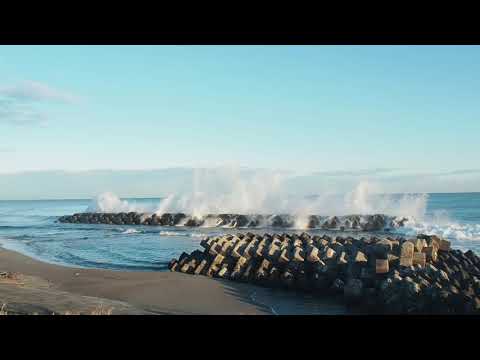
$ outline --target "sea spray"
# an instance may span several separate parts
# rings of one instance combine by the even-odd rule
[[[422,219],[413,217],[408,220],[403,228],[397,230],[397,232],[406,235],[413,236],[418,233],[424,233],[428,235],[436,235],[451,240],[460,248],[467,249],[471,246],[471,242],[480,242],[480,224],[476,223],[461,223],[452,219],[446,210],[435,210],[432,215],[421,218]]]
[[[103,213],[120,212],[139,211],[139,208],[131,204],[127,200],[122,200],[116,195],[110,192],[106,192],[97,196],[91,203],[87,209],[87,212],[101,212]]]
[[[294,227],[300,229],[308,228],[309,215],[337,216],[356,214],[360,215],[377,213],[394,216],[401,216],[418,219],[422,219],[424,215],[428,198],[426,194],[410,194],[390,195],[382,193],[382,188],[377,184],[366,181],[361,181],[350,191],[342,195],[331,191],[308,197],[293,194],[285,187],[285,181],[289,177],[283,173],[272,171],[262,170],[245,173],[235,168],[195,170],[192,182],[192,191],[188,193],[170,194],[156,206],[144,207],[119,199],[114,193],[106,193],[99,195],[87,210],[91,212],[127,212],[131,211],[153,213],[159,216],[165,213],[183,213],[198,219],[203,219],[209,214],[290,214],[294,216]],[[216,226],[209,220],[205,227]]]

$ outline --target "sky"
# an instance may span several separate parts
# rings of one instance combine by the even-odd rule
[[[92,46],[0,46],[0,195],[0,199],[23,198],[88,197],[109,188],[128,195],[161,195],[183,182],[176,182],[179,170],[192,177],[190,169],[229,166],[287,172],[293,177],[292,190],[314,193],[328,187],[343,191],[361,180],[378,181],[386,192],[419,192],[480,191],[479,139],[480,129],[480,46]]]

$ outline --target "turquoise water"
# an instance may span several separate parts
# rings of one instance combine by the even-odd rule
[[[177,257],[184,251],[191,251],[198,248],[201,240],[204,236],[238,232],[243,230],[216,228],[202,228],[102,225],[76,224],[64,224],[56,222],[59,216],[85,211],[91,204],[91,200],[44,200],[42,201],[0,201],[0,245],[6,248],[15,250],[38,259],[52,263],[83,267],[146,271],[151,270],[166,270],[167,263],[172,257]],[[426,208],[423,214],[412,219],[405,228],[397,230],[399,234],[413,235],[419,232],[439,235],[450,239],[454,247],[480,252],[480,193],[457,193],[455,194],[428,194]],[[161,199],[126,199],[130,205],[145,208],[153,208],[161,204]],[[253,232],[265,233],[273,229],[248,229]],[[329,231],[314,229],[313,233],[324,233]],[[294,229],[290,232],[302,232]]]

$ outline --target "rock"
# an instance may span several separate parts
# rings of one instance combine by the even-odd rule
[[[311,282],[313,289],[319,292],[323,292],[325,290],[330,286],[330,282],[328,278],[323,274],[322,273],[314,272],[311,278]]]
[[[277,260],[279,264],[283,264],[284,265],[289,263],[290,261],[289,253],[288,248],[284,248],[281,252]]]
[[[183,273],[187,273],[189,272],[191,268],[191,264],[188,262],[184,264],[183,264],[181,268],[180,269],[181,272]]]
[[[466,311],[467,313],[480,314],[480,298],[478,297],[474,297],[467,302],[466,307]]]
[[[194,272],[195,275],[199,275],[203,273],[206,269],[208,265],[208,261],[205,259],[203,259],[195,269]]]
[[[224,266],[217,272],[216,276],[220,278],[228,278],[229,276],[229,272],[227,267],[225,266]]]
[[[362,251],[357,251],[355,256],[354,258],[354,262],[357,263],[365,263],[365,265],[368,261],[367,257],[365,255]]]
[[[255,247],[257,244],[257,240],[252,240],[245,248],[242,254],[242,256],[247,258],[247,259],[253,256],[255,252],[256,248]]]
[[[445,283],[446,284],[450,282],[450,280],[446,272],[442,270],[440,270],[439,273],[438,279],[439,279],[441,283]]]
[[[289,271],[288,270],[281,274],[281,280],[284,285],[289,288],[292,288],[294,285],[294,278],[293,274]]]
[[[182,252],[182,253],[179,258],[178,260],[179,264],[182,264],[182,266],[184,262],[189,258],[189,254],[185,253],[187,252]]]
[[[417,252],[422,252],[424,247],[428,246],[427,245],[427,243],[425,239],[418,239],[418,237],[415,243],[415,249],[413,249]]]
[[[388,254],[387,258],[390,267],[397,267],[395,266],[399,265],[399,257],[392,254]]]
[[[178,263],[176,259],[172,259],[169,263],[168,265],[168,269],[171,271],[175,271],[178,266]]]
[[[381,215],[373,215],[366,218],[368,219],[366,223],[362,227],[364,231],[371,231],[382,230],[385,226],[386,224],[385,217]]]
[[[405,241],[401,246],[400,262],[400,266],[408,267],[413,265],[413,261],[414,247],[413,243],[408,241]]]
[[[295,247],[293,252],[292,261],[303,262],[304,262],[304,256],[303,249],[300,247]]]
[[[251,261],[247,266],[245,270],[241,276],[241,279],[244,281],[248,281],[251,277],[253,274],[254,269],[254,265]]]
[[[234,269],[234,272],[238,272],[239,271],[245,266],[246,266],[247,262],[248,262],[246,258],[241,256],[240,256],[236,262]]]
[[[153,214],[151,218],[150,223],[152,225],[157,225],[161,224],[160,219],[161,221],[160,217],[159,217],[155,214]],[[127,219],[127,223],[129,222],[127,218],[126,221]],[[125,223],[125,218],[124,221]]]
[[[327,260],[334,259],[336,254],[334,250],[332,248],[328,247],[329,248],[326,248],[324,255],[323,253],[322,259],[323,261]]]
[[[313,246],[311,246],[310,250],[307,255],[307,261],[313,263],[320,261],[319,254],[319,250],[317,247]]]
[[[243,249],[248,245],[247,241],[243,240],[238,241],[231,252],[231,256],[238,259],[238,258],[242,257]]]
[[[438,248],[435,246],[426,246],[428,247],[424,247],[422,251],[426,254],[426,260],[436,262],[438,257],[438,252],[437,254]]]
[[[419,294],[421,290],[421,288],[419,284],[409,277],[406,277],[404,283],[405,286],[409,296],[415,296]]]
[[[344,288],[344,295],[348,302],[357,301],[361,299],[363,291],[363,284],[361,280],[357,279],[349,279],[345,285]]]
[[[264,257],[264,252],[266,248],[265,243],[267,243],[263,240],[262,240],[257,247],[254,253],[254,257],[260,259]]]
[[[207,271],[206,275],[210,277],[214,276],[220,269],[220,267],[225,258],[223,255],[219,254],[217,255],[216,255],[209,267]]]
[[[384,274],[389,272],[389,261],[384,259],[376,259],[376,271],[375,269],[376,274]]]
[[[314,216],[310,216],[308,220],[307,228],[315,228],[319,226],[320,225],[320,221],[319,221],[318,217]]]
[[[443,240],[421,235],[411,240],[372,237],[359,239],[316,235],[312,237],[307,234],[266,234],[262,236],[250,233],[203,239],[200,244],[204,251],[196,250],[190,254],[182,253],[178,260],[173,259],[168,266],[171,271],[179,271],[190,274],[211,276],[233,280],[248,281],[271,287],[281,286],[304,291],[323,291],[327,294],[343,293],[348,304],[359,303],[389,312],[433,312],[478,313],[478,300],[480,293],[480,272],[475,263],[477,257],[473,252],[467,253],[454,249],[437,251],[437,245]],[[93,221],[96,216],[87,216],[88,221]],[[121,214],[122,219],[130,215]],[[151,221],[156,222],[154,216]]]
[[[392,250],[392,245],[390,241],[386,239],[384,239],[380,241],[373,245],[373,251],[374,253],[376,258],[381,259],[388,259],[388,255]]]
[[[332,290],[336,293],[343,293],[345,284],[343,280],[339,278],[336,278],[333,283],[331,287],[332,287]]]
[[[415,252],[413,255],[413,259],[412,261],[413,265],[420,265],[422,268],[425,267],[426,261],[426,254],[422,252]]]
[[[480,259],[472,250],[468,250],[465,254],[465,256],[466,256],[471,260],[474,265],[478,265],[480,263]]]
[[[279,256],[280,250],[276,243],[273,240],[268,249],[267,256],[270,260],[275,262]]]
[[[277,267],[273,266],[270,270],[268,275],[268,279],[270,283],[271,286],[275,287],[280,285],[280,276],[281,274]]]
[[[175,213],[171,218],[171,222],[173,225],[177,225],[178,224],[184,219],[187,217],[185,214],[181,213]],[[161,220],[160,223],[161,225]]]
[[[277,215],[274,215],[270,220],[270,225],[273,227],[280,227],[284,226],[284,222],[281,216]]]
[[[230,241],[225,241],[222,246],[220,250],[220,254],[224,255],[222,256],[228,256],[226,255],[230,253],[229,249],[233,248],[233,243]]]
[[[441,238],[439,245],[439,250],[442,251],[449,251],[450,249],[450,242],[446,240],[442,239]]]
[[[213,241],[208,251],[209,254],[213,256],[220,254],[221,246],[218,241]]]
[[[346,265],[348,262],[347,257],[347,253],[344,251],[342,251],[340,255],[337,259],[337,264],[341,266],[342,265]]]
[[[209,250],[211,242],[211,239],[209,237],[205,237],[207,238],[202,239],[200,243],[200,246],[207,250]]]

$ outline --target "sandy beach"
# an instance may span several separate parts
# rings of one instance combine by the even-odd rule
[[[229,315],[265,315],[277,313],[270,305],[272,298],[267,289],[253,285],[237,283],[200,276],[193,276],[175,272],[138,272],[75,268],[49,264],[38,261],[18,253],[0,248],[0,270],[16,273],[15,279],[0,279],[0,306],[5,303],[8,313],[28,313],[51,314],[77,313],[86,314],[97,311],[115,314],[164,314]],[[320,313],[331,314],[340,314],[345,312],[344,307],[328,301],[320,305]],[[282,309],[288,309],[289,305],[284,299]]]

